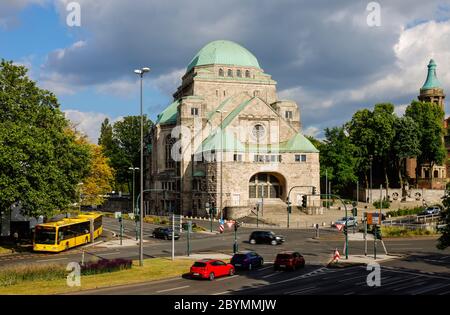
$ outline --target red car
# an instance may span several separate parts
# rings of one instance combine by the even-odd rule
[[[235,272],[234,266],[230,264],[220,260],[214,259],[205,259],[194,262],[190,269],[190,273],[191,277],[195,277],[208,279],[212,281],[217,277],[229,275],[229,276],[233,276]]]
[[[280,253],[276,256],[276,258],[274,264],[274,270],[285,269],[289,269],[294,270],[300,267],[304,267],[305,265],[305,259],[300,253],[292,251],[285,251]]]

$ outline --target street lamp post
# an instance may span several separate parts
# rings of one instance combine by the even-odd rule
[[[135,170],[139,170],[139,168],[137,167],[131,167],[128,169],[133,171],[133,176],[132,193],[132,204],[133,210],[134,215],[136,215],[135,200]],[[137,222],[135,219],[136,231],[136,240],[138,240],[138,235]]]
[[[223,135],[224,137],[223,130],[223,114],[227,112],[226,111],[220,110],[216,110],[216,113],[220,113],[221,120],[220,127],[220,177],[220,214],[222,221],[223,219]]]
[[[370,203],[372,203],[373,202],[372,197],[372,172],[373,156],[371,155],[369,156],[370,164]]]
[[[143,266],[143,239],[144,235],[143,222],[143,199],[144,199],[143,192],[144,187],[143,178],[144,167],[143,166],[143,126],[144,122],[143,111],[143,78],[144,74],[150,71],[150,68],[144,67],[145,68],[134,70],[135,74],[139,75],[140,79],[140,113],[141,119],[140,142],[140,194],[142,198],[140,198],[140,212],[139,216],[140,224],[140,239],[139,256],[140,266]]]

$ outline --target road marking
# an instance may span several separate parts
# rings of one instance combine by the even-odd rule
[[[353,295],[356,293],[352,291],[349,292],[342,294],[345,295]]]
[[[281,273],[281,271],[279,272],[277,272],[263,276],[262,278],[265,278],[263,279],[268,278]]]
[[[309,291],[316,289],[318,288],[315,286],[313,287],[305,288],[298,290],[289,291],[284,293],[284,294],[288,295],[290,294],[301,293]]]
[[[450,277],[445,277],[433,275],[425,274],[424,273],[420,274],[411,272],[396,270],[392,270],[393,269],[389,270],[385,270],[385,272],[389,272],[400,273],[413,275],[417,277],[423,276],[421,277],[435,278],[447,280],[447,281],[450,280]],[[382,269],[384,269],[383,267]]]
[[[221,295],[230,293],[230,291],[223,291],[225,292],[221,292],[212,294],[213,295]]]
[[[395,288],[392,290],[397,291],[402,290],[412,286],[420,286],[426,283],[426,281],[421,281],[421,282],[410,284],[412,283],[408,283],[405,287],[405,285]]]
[[[351,280],[357,279],[363,277],[367,277],[367,275],[360,275],[358,276],[357,276],[341,280],[337,281],[340,283],[345,282]]]
[[[162,290],[156,291],[156,293],[160,293],[172,291],[186,288],[190,287],[191,286],[187,285],[185,286],[184,286],[173,288]]]
[[[57,261],[62,260],[66,260],[69,258],[55,258],[55,259],[39,260],[36,261],[39,262],[44,262]]]
[[[425,293],[426,292],[443,288],[450,285],[449,283],[445,283],[443,284],[437,284],[429,286],[425,288],[420,288],[422,289],[416,290],[411,292],[412,295],[421,294]]]
[[[274,268],[272,266],[268,266],[268,267],[261,268],[256,271],[261,271],[266,270],[270,268]]]
[[[237,275],[233,275],[233,276],[226,277],[224,278],[218,279],[215,281],[221,281],[231,279],[239,276]]]

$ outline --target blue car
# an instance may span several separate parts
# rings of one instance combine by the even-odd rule
[[[249,251],[242,251],[233,255],[232,260],[231,258],[231,263],[235,268],[236,269],[245,269],[250,270],[263,266],[264,262],[264,258],[255,252]]]

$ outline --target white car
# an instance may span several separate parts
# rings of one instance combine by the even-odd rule
[[[352,217],[348,217],[347,224],[348,227],[356,226],[358,225],[357,220],[356,218]],[[335,222],[334,225],[341,224],[341,225],[345,225],[346,223],[346,217],[343,217],[343,218]]]
[[[430,206],[432,207],[428,207],[424,210],[423,214],[426,215],[439,214],[441,210],[438,206]]]

